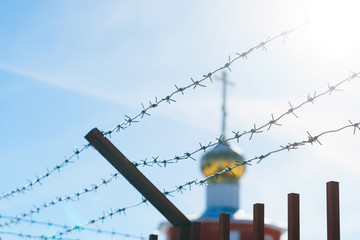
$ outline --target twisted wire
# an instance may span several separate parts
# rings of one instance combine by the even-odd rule
[[[145,240],[146,238],[139,236],[131,234],[125,233],[121,233],[116,231],[102,230],[103,229],[88,228],[82,227],[82,230],[87,231],[95,232],[99,234],[109,234],[113,236],[121,236],[127,238],[131,238]],[[66,225],[56,223],[39,221],[33,220],[24,219],[21,221],[26,222],[33,224],[42,225],[50,227],[56,227],[66,229],[69,227]],[[0,218],[6,218],[10,219],[14,218],[14,217],[2,215],[0,215]],[[15,233],[7,232],[11,235],[15,235],[20,236],[19,233]],[[42,239],[46,238],[46,236],[40,236],[41,240]],[[0,231],[0,235],[2,233],[7,234],[5,233]],[[21,234],[24,235],[28,235],[26,234]],[[38,236],[34,237],[37,238],[38,238]]]
[[[278,38],[283,38],[283,42],[288,39],[288,35],[295,31],[307,23],[306,22],[296,27],[289,30],[283,32],[273,37],[268,37],[268,39],[252,47],[246,51],[242,53],[235,53],[236,57],[232,58],[228,55],[228,60],[223,66],[216,69],[204,75],[201,79],[197,80],[191,79],[192,83],[188,85],[183,87],[179,87],[175,85],[176,90],[168,95],[162,98],[158,102],[158,98],[156,97],[154,102],[149,101],[149,105],[146,107],[141,102],[142,109],[139,113],[132,117],[125,115],[124,121],[118,124],[114,127],[108,131],[103,131],[104,135],[111,137],[112,132],[119,132],[120,130],[124,130],[128,127],[133,123],[137,123],[140,117],[142,119],[145,115],[150,116],[149,111],[151,109],[158,107],[160,104],[165,102],[169,104],[172,102],[177,102],[172,97],[180,93],[183,95],[186,90],[190,88],[194,89],[199,86],[200,87],[207,87],[201,83],[209,79],[213,83],[212,77],[214,74],[225,69],[231,71],[230,66],[236,61],[240,59],[247,59],[248,55],[255,50],[260,49],[267,50],[266,45],[271,42]],[[57,165],[50,170],[46,173],[38,177],[37,175],[33,181],[28,180],[28,183],[20,187],[17,187],[10,191],[0,195],[0,200],[11,197],[15,196],[19,193],[23,193],[28,190],[32,190],[33,185],[41,184],[41,181],[49,177],[53,173],[61,169],[71,163],[71,159],[76,156],[79,157],[79,154],[85,150],[91,145],[87,144],[82,147],[81,149],[75,148],[72,155],[69,158],[65,157],[65,159],[61,164]]]
[[[45,174],[38,176],[33,180],[32,181],[28,180],[27,179],[28,183],[20,187],[15,188],[12,190],[8,192],[4,193],[0,195],[0,200],[14,196],[19,193],[23,193],[27,190],[32,190],[33,186],[37,184],[42,184],[41,181],[47,178],[52,174],[57,171],[58,173],[64,167],[71,163],[73,163],[72,158],[76,157],[79,158],[79,154],[85,150],[91,145],[89,144],[83,146],[83,147],[79,149],[76,146],[72,153],[69,157],[65,157],[65,160],[61,163],[52,168],[51,170],[47,169],[47,171]]]
[[[223,138],[223,136],[217,137],[215,142],[210,142],[204,145],[199,143],[200,147],[195,150],[191,152],[187,151],[181,155],[175,155],[174,157],[161,160],[158,156],[156,157],[153,156],[151,160],[146,159],[139,162],[132,162],[136,167],[141,166],[151,166],[155,165],[167,167],[167,164],[176,163],[179,161],[189,159],[196,160],[193,155],[201,151],[205,151],[209,148],[215,146],[219,144],[223,144],[229,141],[236,140],[239,142],[239,139],[245,135],[250,135],[249,140],[251,140],[255,134],[261,133],[265,128],[268,132],[273,125],[280,126],[282,125],[277,122],[283,118],[288,115],[293,115],[298,118],[298,117],[294,112],[309,103],[313,104],[315,100],[325,95],[330,94],[335,91],[340,91],[339,86],[356,78],[360,78],[360,73],[351,72],[351,75],[340,81],[334,85],[328,84],[326,90],[321,93],[317,94],[316,91],[312,94],[308,93],[306,100],[294,107],[290,102],[288,102],[290,107],[289,109],[279,116],[275,118],[273,114],[271,114],[271,119],[267,122],[259,127],[254,126],[252,129],[240,133],[240,131],[232,131],[233,135],[228,138]]]
[[[319,138],[325,135],[342,131],[349,128],[353,128],[353,134],[355,134],[357,129],[360,133],[360,122],[356,122],[354,123],[349,120],[349,124],[344,126],[337,129],[325,131],[317,135],[312,135],[307,131],[308,138],[305,140],[297,142],[289,143],[284,146],[280,146],[280,148],[271,151],[265,154],[260,155],[247,160],[243,161],[237,163],[232,166],[228,166],[223,170],[215,173],[204,178],[200,180],[197,179],[189,181],[181,185],[175,187],[175,189],[168,191],[164,190],[163,193],[166,196],[171,196],[173,197],[172,193],[182,193],[188,189],[190,192],[193,185],[202,186],[207,185],[207,181],[212,178],[218,178],[219,176],[228,172],[235,174],[232,170],[238,167],[245,165],[252,165],[252,161],[257,161],[257,165],[264,159],[268,157],[273,154],[288,150],[288,151],[298,149],[298,148],[307,144],[312,144],[317,143],[322,144],[319,140]],[[72,227],[58,233],[52,236],[53,237],[63,236],[76,230],[81,231],[82,227],[90,225],[98,222],[103,221],[116,215],[123,213],[125,216],[125,211],[131,208],[137,207],[143,204],[147,203],[148,200],[143,197],[142,201],[136,204],[132,205],[122,208],[118,208],[114,210],[110,209],[110,211],[104,213],[103,216],[90,220],[88,222],[81,225],[76,225]]]
[[[252,161],[257,161],[257,164],[261,162],[264,159],[268,157],[273,154],[284,151],[284,150],[288,150],[288,151],[297,149],[302,146],[309,144],[313,145],[315,143],[322,144],[319,140],[320,137],[333,133],[335,133],[345,130],[343,129],[353,128],[353,134],[355,134],[358,129],[360,133],[360,122],[353,123],[348,119],[349,124],[334,130],[328,130],[321,133],[317,135],[312,135],[307,131],[308,138],[305,140],[297,142],[289,143],[283,146],[280,145],[280,148],[271,151],[265,154],[260,155],[247,160],[236,164],[233,166],[228,166],[223,170],[215,173],[206,177],[199,181],[191,181],[198,185],[204,185],[209,179],[213,178],[217,178],[221,175],[225,173],[230,172],[234,174],[232,170],[240,166],[247,165],[251,165]],[[188,183],[181,185],[171,192],[179,191],[179,188],[183,189]]]
[[[133,123],[137,123],[140,117],[142,119],[145,115],[149,116],[148,110],[158,107],[162,103],[166,103],[177,102],[173,98],[175,95],[180,94],[184,95],[184,91],[185,91],[191,88],[194,89],[199,86],[200,87],[206,87],[203,83],[207,80],[213,81],[212,76],[218,72],[223,70],[227,70],[231,71],[230,66],[236,61],[240,59],[247,59],[248,55],[255,50],[260,49],[267,50],[266,45],[274,40],[279,38],[283,38],[284,43],[287,38],[289,34],[295,31],[307,23],[308,22],[304,22],[304,23],[296,27],[289,30],[283,32],[273,37],[268,37],[268,40],[263,41],[247,50],[241,53],[235,53],[236,57],[231,58],[230,54],[228,57],[228,61],[222,66],[208,73],[203,75],[201,79],[197,80],[191,79],[191,83],[188,85],[183,87],[179,87],[175,85],[176,90],[166,96],[161,98],[160,100],[156,97],[154,102],[149,101],[149,105],[146,107],[141,102],[142,109],[139,113],[132,117],[125,115],[124,121],[118,124],[109,131],[103,131],[104,135],[111,137],[112,132],[118,132],[125,129]]]
[[[121,236],[125,238],[130,238],[144,240],[148,239],[144,237],[131,234],[115,232],[116,231],[112,231],[97,229],[87,228],[83,228],[80,230],[83,230],[95,232],[99,234],[110,234],[112,236]]]
[[[104,222],[106,219],[111,218],[116,215],[118,215],[122,214],[126,215],[126,211],[129,209],[137,207],[143,204],[147,204],[147,200],[143,197],[141,202],[121,208],[113,209],[112,210],[111,207],[109,211],[103,212],[103,215],[99,217],[90,220],[86,223],[79,225],[75,225],[57,233],[54,235],[50,237],[46,237],[45,239],[51,239],[59,237],[61,237],[66,234],[68,234],[74,231],[78,231],[81,232],[84,228],[86,226],[94,224],[98,222]]]
[[[272,125],[276,125],[281,126],[278,122],[282,118],[287,115],[292,114],[297,117],[299,117],[293,112],[308,103],[314,103],[314,100],[318,98],[327,94],[330,94],[334,91],[339,91],[338,87],[344,83],[359,77],[360,72],[356,73],[352,72],[352,74],[348,77],[334,85],[328,84],[328,89],[323,92],[319,94],[314,93],[312,96],[309,93],[306,100],[295,107],[292,106],[290,102],[289,103],[291,108],[287,111],[275,119],[272,113],[272,119],[266,123],[261,126],[257,128],[255,124],[253,129],[241,133],[233,131],[234,135],[230,138],[224,139],[220,136],[215,143],[210,143],[206,145],[200,144],[200,148],[192,152],[187,152],[182,155],[173,157],[169,159],[159,160],[158,157],[152,157],[153,159],[147,162],[147,159],[143,160],[139,163],[134,162],[134,166],[151,166],[155,164],[159,165],[162,164],[166,167],[166,164],[175,163],[181,160],[184,160],[189,158],[195,160],[195,159],[191,156],[200,151],[206,151],[210,147],[230,141],[236,139],[238,142],[240,137],[250,134],[250,138],[252,140],[253,134],[263,132],[260,130],[267,128],[268,131]],[[24,213],[21,213],[19,217],[15,217],[8,221],[0,224],[0,227],[4,227],[12,224],[17,223],[22,220],[26,217],[30,216],[35,213],[39,213],[43,209],[55,205],[60,202],[77,199],[82,195],[91,192],[96,192],[98,188],[105,185],[118,177],[120,173],[116,173],[111,175],[111,177],[107,179],[103,179],[99,184],[93,184],[91,187],[85,188],[71,195],[66,195],[45,203],[38,207],[35,207]]]
[[[2,223],[0,223],[0,228],[8,226],[19,222],[25,220],[24,218],[28,217],[34,214],[35,213],[39,213],[42,209],[50,207],[55,205],[59,203],[71,200],[79,200],[79,197],[87,193],[94,192],[96,192],[100,187],[105,186],[120,175],[120,173],[115,173],[110,176],[110,177],[106,179],[102,179],[100,183],[96,184],[93,184],[89,187],[84,188],[77,192],[70,195],[66,195],[59,197],[58,197],[39,206],[35,206],[26,212],[21,213],[18,217],[14,217],[9,220]]]
[[[308,94],[306,100],[294,107],[289,101],[290,109],[275,119],[273,113],[271,116],[271,120],[261,126],[257,128],[255,124],[253,129],[241,133],[233,131],[233,136],[224,140],[222,137],[216,138],[217,142],[204,145],[200,144],[200,148],[192,152],[187,152],[182,155],[176,156],[172,158],[161,160],[158,159],[158,157],[152,157],[152,160],[143,159],[140,163],[134,162],[134,166],[148,166],[157,165],[166,167],[166,164],[175,163],[181,160],[190,159],[196,160],[192,156],[196,153],[200,151],[205,151],[209,148],[235,139],[239,142],[240,137],[251,134],[249,139],[251,139],[255,133],[261,133],[263,129],[271,130],[270,129],[272,125],[276,125],[280,126],[278,121],[287,115],[291,114],[298,117],[294,111],[302,107],[308,103],[314,103],[314,99],[315,100],[325,95],[330,94],[334,91],[339,91],[338,87],[347,82],[359,77],[360,72],[356,73],[352,71],[352,74],[334,85],[328,84],[328,89],[317,95],[315,91],[313,95]],[[172,191],[164,191],[164,195],[168,195],[176,191],[182,191],[186,186],[190,186],[195,183],[196,185],[205,183],[206,181],[202,180],[198,182],[196,181],[191,181],[186,183],[185,185],[181,185],[176,189]],[[259,157],[261,160],[266,157],[274,153],[283,150],[278,150]],[[251,159],[246,163],[249,163],[259,158],[253,158],[255,159]],[[285,149],[290,149],[291,146],[289,146]]]
[[[47,237],[44,235],[35,235],[20,233],[13,232],[7,231],[0,231],[0,234],[7,235],[17,236],[18,238],[35,239],[44,239]],[[70,240],[79,240],[81,239],[67,238],[53,238],[53,239]]]

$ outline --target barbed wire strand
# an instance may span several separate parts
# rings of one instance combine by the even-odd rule
[[[45,174],[38,176],[33,180],[32,181],[28,180],[27,179],[28,183],[20,187],[15,188],[12,190],[8,192],[4,193],[0,195],[0,200],[7,199],[16,195],[19,193],[23,193],[28,190],[32,190],[33,186],[37,184],[42,184],[42,182],[41,181],[45,179],[50,177],[54,172],[60,172],[61,169],[66,166],[72,163],[73,163],[72,159],[76,156],[78,159],[80,154],[90,146],[90,144],[86,144],[88,145],[85,145],[81,148],[80,149],[75,146],[73,152],[69,157],[65,157],[65,160],[61,163],[52,168],[51,170],[47,169],[47,171]]]
[[[67,230],[61,231],[60,231],[56,234],[50,237],[43,238],[46,239],[50,239],[63,236],[64,235],[70,233],[74,231],[78,231],[81,232],[85,226],[91,225],[100,222],[104,222],[106,219],[111,218],[116,215],[118,215],[122,214],[126,215],[126,211],[129,209],[137,207],[143,204],[147,204],[147,200],[143,197],[141,202],[140,202],[136,204],[130,205],[126,207],[114,209],[110,209],[109,211],[103,213],[103,215],[94,219],[90,220],[86,223],[80,225],[76,225],[66,229]]]
[[[291,108],[276,118],[271,113],[271,120],[261,126],[257,128],[255,123],[253,129],[241,133],[233,131],[234,135],[230,138],[224,139],[220,136],[216,142],[205,145],[200,144],[200,148],[192,152],[187,152],[182,155],[167,159],[159,160],[158,157],[152,157],[153,160],[147,161],[147,159],[141,161],[141,163],[134,162],[134,166],[150,166],[163,164],[165,166],[170,163],[175,163],[181,160],[190,159],[196,160],[192,156],[200,151],[205,151],[209,148],[219,144],[225,144],[223,143],[236,139],[238,142],[240,137],[250,134],[251,135],[249,139],[252,139],[253,134],[263,132],[260,130],[267,128],[269,131],[272,125],[276,125],[281,126],[278,121],[287,115],[292,114],[297,117],[299,117],[293,112],[308,103],[314,103],[314,100],[320,97],[325,95],[330,94],[334,91],[339,90],[338,87],[346,82],[348,82],[358,77],[359,73],[352,72],[352,74],[348,77],[334,85],[328,84],[328,89],[323,92],[319,94],[314,93],[311,98],[309,93],[307,99],[295,107],[292,106],[290,102],[289,103]],[[24,213],[19,214],[20,216],[3,223],[0,223],[0,227],[4,227],[19,222],[26,217],[30,216],[35,213],[39,213],[43,209],[52,206],[56,205],[58,203],[70,200],[79,199],[80,196],[87,193],[97,191],[98,188],[105,185],[118,177],[120,173],[116,173],[111,175],[111,177],[107,179],[103,179],[99,184],[92,184],[91,187],[84,188],[78,192],[71,195],[61,196],[63,197],[57,197],[53,200],[45,203],[39,207],[35,207]]]
[[[11,218],[11,220],[0,223],[0,228],[6,227],[10,225],[18,223],[23,220],[27,217],[31,216],[35,213],[38,213],[43,209],[53,206],[57,205],[59,203],[65,202],[71,200],[79,200],[80,196],[92,192],[96,192],[100,187],[105,186],[120,175],[120,173],[114,173],[116,174],[111,174],[111,176],[110,177],[106,179],[102,179],[100,183],[96,184],[92,184],[91,186],[83,188],[79,191],[70,195],[66,195],[58,197],[50,201],[46,202],[39,206],[35,206],[26,212],[21,213],[18,217]]]
[[[131,238],[143,240],[147,239],[145,238],[144,237],[126,233],[122,233],[115,231],[105,230],[101,229],[91,228],[82,227],[82,230],[87,231],[95,232],[99,234],[109,234],[113,236],[121,236],[125,238]],[[60,228],[67,229],[69,226],[62,224],[55,223],[48,221],[48,222],[32,220],[24,219],[23,218],[22,222],[27,222],[31,225],[33,224],[46,226],[51,227],[55,227]],[[16,218],[14,217],[4,215],[0,215],[0,218],[4,218],[11,219]],[[20,235],[17,233],[10,233],[10,235]],[[40,237],[44,238],[47,236],[42,236]],[[0,233],[1,235],[1,231]]]
[[[201,151],[205,151],[209,148],[229,141],[236,140],[239,142],[239,139],[245,135],[250,135],[249,140],[253,138],[254,134],[262,133],[265,128],[268,132],[273,125],[279,126],[283,126],[278,121],[288,115],[293,115],[298,118],[298,117],[294,112],[309,103],[313,103],[317,99],[328,94],[330,94],[334,91],[340,91],[339,86],[356,78],[360,78],[360,73],[351,72],[351,75],[340,81],[334,85],[327,84],[328,89],[317,95],[316,91],[312,94],[308,93],[306,100],[294,107],[289,101],[290,108],[282,114],[275,118],[273,114],[271,114],[271,119],[266,123],[257,128],[255,123],[252,129],[240,133],[240,131],[232,131],[233,135],[228,138],[224,138],[221,136],[214,141],[204,145],[199,143],[200,147],[195,150],[191,152],[187,151],[181,155],[175,155],[174,157],[165,159],[159,159],[158,155],[157,157],[152,156],[150,160],[146,159],[139,162],[132,162],[136,166],[152,166],[156,165],[165,167],[169,164],[176,163],[182,160],[191,159],[196,161],[193,155]]]
[[[149,101],[149,105],[146,107],[141,103],[142,109],[139,113],[132,117],[125,115],[124,121],[118,124],[109,131],[103,131],[104,135],[111,137],[112,132],[118,132],[121,130],[126,129],[127,126],[131,126],[132,123],[136,123],[139,118],[142,118],[146,115],[150,115],[148,112],[149,110],[157,107],[162,103],[166,103],[177,102],[172,98],[176,95],[181,93],[183,95],[187,89],[194,89],[199,86],[202,87],[206,87],[203,83],[207,80],[213,81],[212,76],[218,72],[223,70],[227,70],[231,71],[230,66],[236,61],[240,59],[247,59],[248,55],[255,50],[260,49],[267,50],[265,46],[269,43],[279,38],[283,38],[283,40],[288,39],[288,35],[293,32],[305,25],[307,21],[298,26],[289,30],[283,32],[273,37],[269,37],[266,41],[261,42],[247,50],[242,53],[235,53],[236,57],[231,58],[231,55],[228,56],[228,60],[223,66],[216,69],[206,74],[204,74],[202,78],[195,81],[192,77],[189,85],[183,87],[179,87],[175,85],[176,90],[164,97],[160,98],[160,100],[155,96],[155,102]]]
[[[213,178],[217,178],[221,175],[225,173],[230,172],[234,174],[232,170],[238,167],[245,165],[251,165],[254,160],[258,164],[264,159],[268,157],[273,154],[287,150],[289,151],[298,149],[298,147],[308,144],[314,145],[312,144],[317,143],[321,145],[323,144],[319,140],[319,138],[325,135],[342,131],[349,128],[353,128],[353,134],[355,134],[358,129],[360,133],[360,122],[353,123],[348,119],[349,124],[334,130],[328,130],[321,133],[317,135],[311,135],[307,130],[308,139],[302,141],[290,143],[284,146],[281,145],[280,148],[271,151],[265,154],[258,156],[252,158],[234,165],[235,166],[228,166],[223,170],[215,173],[206,177],[199,181],[195,180],[196,185],[202,185],[206,183],[209,179]],[[181,185],[174,190],[169,193],[172,193],[178,191],[188,185],[188,183]]]
[[[231,58],[229,54],[228,62],[225,63],[224,66],[218,68],[206,74],[199,80],[195,80],[191,78],[192,83],[184,87],[179,87],[175,84],[176,91],[173,92],[165,97],[161,98],[158,102],[158,97],[155,97],[155,102],[149,101],[149,104],[146,108],[145,105],[141,103],[142,109],[139,113],[132,117],[125,115],[124,121],[118,124],[114,127],[108,131],[103,131],[104,135],[111,137],[111,134],[115,132],[119,132],[120,130],[124,130],[128,127],[133,123],[137,123],[140,117],[142,119],[146,115],[150,117],[149,110],[158,107],[162,103],[167,102],[165,103],[177,102],[172,98],[176,95],[180,93],[183,95],[186,90],[191,88],[194,89],[199,86],[200,87],[206,87],[202,83],[207,80],[210,80],[212,83],[212,76],[216,73],[223,70],[227,70],[231,71],[230,66],[236,61],[240,59],[247,59],[248,55],[255,50],[259,49],[266,50],[266,45],[274,40],[282,37],[284,42],[288,39],[288,35],[305,25],[307,22],[306,20],[304,23],[296,27],[289,30],[283,32],[273,37],[269,37],[266,41],[261,42],[247,50],[242,53],[236,53],[236,57]],[[38,177],[37,175],[33,181],[28,180],[28,183],[20,187],[17,187],[10,191],[0,195],[0,200],[15,196],[19,193],[23,193],[28,190],[29,192],[34,185],[41,184],[42,180],[49,178],[49,176],[55,172],[59,172],[64,167],[68,165],[75,156],[79,158],[80,153],[87,149],[90,145],[88,144],[79,149],[78,150],[77,146],[69,158],[65,157],[65,160],[61,163],[49,170],[44,174]]]
[[[234,135],[232,137],[225,139],[220,136],[216,142],[205,145],[200,144],[200,148],[192,152],[187,152],[182,155],[176,156],[172,158],[161,160],[158,159],[158,157],[152,157],[152,160],[145,159],[140,162],[134,162],[134,166],[146,166],[161,165],[165,166],[170,163],[175,163],[182,160],[189,159],[189,158],[195,160],[192,156],[200,151],[205,151],[209,148],[219,144],[224,144],[224,143],[235,139],[238,141],[242,136],[251,134],[249,139],[252,139],[253,134],[262,132],[261,130],[265,129],[270,130],[272,125],[282,126],[277,122],[287,115],[292,114],[297,117],[299,117],[293,112],[308,103],[314,103],[314,100],[331,93],[336,90],[340,90],[338,87],[347,82],[359,77],[360,71],[359,73],[351,72],[352,74],[346,78],[334,85],[327,84],[328,89],[322,92],[323,93],[316,94],[316,91],[312,96],[309,94],[307,95],[307,99],[295,107],[289,102],[291,108],[276,118],[271,113],[271,120],[261,126],[257,128],[255,123],[253,129],[241,133],[233,131]],[[0,223],[0,227],[2,227],[17,223],[26,217],[30,216],[35,213],[39,213],[40,210],[64,201],[69,200],[79,199],[80,196],[87,193],[97,191],[98,188],[105,185],[111,181],[119,176],[119,172],[111,175],[111,177],[106,180],[104,179],[98,184],[94,184],[90,187],[84,188],[80,191],[71,195],[60,197],[56,197],[56,199],[45,203],[39,207],[35,207],[31,209],[27,212],[19,214],[20,216],[3,223]]]
[[[337,129],[325,131],[317,135],[311,135],[307,130],[308,139],[302,141],[290,143],[286,145],[262,155],[254,157],[245,161],[242,161],[232,166],[226,166],[226,168],[221,171],[215,173],[204,178],[200,180],[196,179],[194,180],[188,181],[184,184],[177,186],[173,190],[169,191],[164,190],[163,193],[166,196],[170,196],[175,197],[171,194],[176,193],[183,193],[188,188],[189,191],[191,191],[193,185],[202,186],[207,185],[207,181],[212,178],[217,178],[222,175],[228,172],[235,174],[232,169],[245,165],[252,165],[252,162],[257,161],[256,163],[258,164],[264,159],[268,157],[273,154],[288,150],[288,151],[297,149],[302,146],[309,144],[313,145],[314,143],[318,143],[322,145],[319,138],[325,135],[342,131],[349,128],[354,128],[353,134],[355,134],[357,129],[360,133],[360,122],[352,123],[349,119],[349,124]],[[123,213],[125,216],[125,211],[131,208],[137,207],[148,202],[148,200],[143,197],[142,201],[136,204],[114,210],[111,209],[102,216],[88,221],[88,222],[81,225],[76,225],[63,231],[59,232],[55,235],[51,237],[63,236],[76,230],[81,231],[81,228],[98,222],[103,221],[114,216]]]
[[[47,237],[44,235],[35,235],[20,233],[13,232],[7,231],[0,231],[0,235],[9,235],[16,236],[20,238],[31,239],[44,239]],[[81,239],[67,238],[53,238],[53,239],[70,240],[79,240]]]

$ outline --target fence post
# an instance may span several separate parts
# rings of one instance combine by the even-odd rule
[[[201,238],[201,223],[199,222],[193,222],[191,223],[190,232],[190,240],[200,240]]]
[[[300,240],[300,221],[299,202],[299,194],[294,193],[290,193],[289,195],[288,193],[288,240]]]
[[[93,128],[85,137],[92,146],[116,169],[153,205],[172,225],[177,226],[186,226],[190,227],[191,222],[174,204],[167,199],[165,195],[158,190],[134,165],[134,164],[125,157],[97,128]]]
[[[189,240],[190,238],[190,226],[176,226],[175,228],[174,226],[173,239],[176,240]]]
[[[326,186],[327,194],[327,239],[330,240],[340,240],[340,230],[339,209],[339,184],[338,182],[330,181],[331,182],[327,182]]]
[[[222,213],[219,217],[219,240],[230,240],[230,214]]]
[[[256,203],[258,204],[254,204],[253,223],[253,240],[264,240],[264,204]]]
[[[157,240],[158,238],[158,236],[153,234],[152,233],[149,237],[149,240]]]

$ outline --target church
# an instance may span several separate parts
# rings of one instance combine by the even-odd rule
[[[220,175],[216,178],[209,179],[206,191],[206,209],[199,218],[189,220],[201,223],[201,240],[218,240],[219,232],[219,215],[222,213],[230,214],[230,240],[253,240],[253,220],[252,213],[248,214],[241,210],[239,201],[240,197],[240,180],[245,170],[245,164],[233,169],[233,170]],[[225,169],[245,161],[242,150],[225,142],[224,142],[217,145],[212,149],[206,152],[201,159],[201,170],[205,177],[212,175]],[[265,219],[264,232],[265,236],[265,240],[280,240],[280,236],[286,230],[283,226],[268,219]],[[225,108],[226,92],[226,87],[227,81],[225,72],[222,79],[223,83],[223,113],[222,136],[225,140],[225,122],[226,112]],[[161,229],[167,236],[167,240],[174,240],[173,235],[174,227],[167,224],[162,224]]]

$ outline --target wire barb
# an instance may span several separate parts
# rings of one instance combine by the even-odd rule
[[[27,217],[31,216],[36,213],[39,213],[42,209],[50,207],[58,204],[59,203],[71,200],[79,200],[80,196],[91,192],[95,192],[96,193],[99,188],[106,185],[111,182],[118,177],[120,173],[114,173],[116,174],[112,174],[109,178],[105,179],[101,179],[101,182],[97,184],[93,184],[92,183],[90,187],[81,188],[83,189],[70,195],[59,196],[54,198],[54,199],[44,203],[43,204],[39,206],[35,206],[35,205],[29,210],[25,212],[18,214],[19,216],[11,219],[2,223],[0,223],[0,228],[6,227],[10,225],[18,223],[22,221]]]
[[[282,125],[277,123],[277,120],[275,120],[273,114],[271,114],[272,120],[269,121],[269,126],[267,130],[271,130],[270,129],[272,125],[282,126]]]
[[[237,57],[231,59],[230,54],[228,60],[223,66],[216,69],[203,76],[203,78],[195,81],[193,78],[191,78],[192,84],[184,87],[179,87],[175,85],[176,91],[169,94],[158,102],[156,97],[155,99],[155,103],[150,102],[149,100],[149,104],[146,108],[142,103],[142,108],[140,112],[136,115],[132,117],[125,115],[124,121],[118,124],[110,130],[103,132],[104,136],[108,136],[111,137],[111,134],[115,132],[119,132],[126,129],[132,125],[132,123],[137,123],[139,118],[142,118],[146,115],[151,116],[148,112],[150,109],[158,107],[163,101],[169,103],[174,102],[173,96],[178,93],[184,94],[184,91],[192,87],[194,90],[197,86],[206,87],[202,83],[207,79],[213,82],[212,76],[216,73],[225,69],[231,70],[230,65],[239,59],[246,59],[249,54],[254,50],[260,47],[264,50],[266,50],[265,45],[274,40],[281,37],[284,37],[286,32],[286,36],[296,30],[304,24],[287,31],[284,31],[280,34],[268,39],[240,54],[236,53]],[[58,171],[65,166],[67,166],[71,159],[75,156],[79,158],[80,153],[86,149],[91,145],[87,144],[83,148],[79,149],[76,148],[71,156],[61,163],[45,174],[28,183],[21,187],[17,187],[10,191],[0,195],[0,200],[11,197],[15,196],[19,193],[23,193],[27,190],[32,190],[33,185],[39,184],[40,186],[42,180],[49,177],[56,170]],[[357,77],[357,75],[353,74],[353,78]]]
[[[207,145],[203,145],[199,143],[200,147],[193,151],[187,151],[181,155],[175,155],[175,157],[161,160],[158,160],[159,156],[155,158],[151,161],[147,161],[146,164],[147,166],[156,164],[160,166],[159,163],[162,163],[165,168],[167,163],[176,163],[182,160],[191,159],[195,161],[194,154],[202,151],[205,152],[209,148],[215,146],[216,148],[220,144],[225,144],[229,141],[235,140],[239,143],[240,138],[246,135],[250,134],[249,140],[251,140],[254,134],[264,132],[261,130],[265,129],[270,130],[272,125],[283,126],[278,123],[281,119],[290,114],[290,113],[297,117],[299,117],[293,112],[299,109],[308,103],[314,103],[314,100],[323,96],[328,95],[330,90],[328,87],[325,91],[320,94],[316,94],[316,90],[313,95],[308,94],[306,100],[299,104],[295,108],[289,101],[288,103],[291,108],[276,118],[271,113],[271,119],[260,127],[257,127],[255,123],[253,128],[242,132],[238,131],[232,131],[233,135],[230,137],[225,139],[222,135],[214,141],[214,143],[211,142]],[[354,78],[358,75],[353,75],[333,85],[337,87],[343,84],[349,80],[349,78]],[[289,150],[296,149],[297,145],[291,144],[281,147]],[[141,161],[138,163],[133,163],[137,166],[144,165]],[[359,125],[354,125],[354,131],[358,128],[360,132]],[[320,142],[317,143],[321,144]]]
[[[273,150],[265,154],[263,154],[258,157],[254,157],[245,161],[236,164],[232,166],[227,166],[221,171],[215,173],[204,178],[200,180],[196,180],[188,181],[184,184],[176,186],[175,189],[170,191],[164,190],[163,193],[166,196],[170,196],[174,197],[173,193],[179,193],[183,194],[186,186],[189,186],[189,190],[191,190],[191,185],[203,186],[207,184],[208,180],[212,178],[217,178],[221,175],[229,172],[233,173],[233,169],[245,165],[250,165],[253,161],[257,160],[257,163],[259,163],[264,159],[268,157],[273,154],[281,152],[285,150],[296,149],[300,146],[303,146],[307,144],[311,144],[316,141],[318,143],[320,137],[328,134],[342,131],[345,129],[354,127],[359,128],[360,122],[354,123],[349,121],[350,124],[334,130],[329,130],[321,133],[313,137],[308,131],[308,139],[299,142],[289,143],[285,146],[280,146],[280,148]],[[112,217],[114,215],[124,213],[125,215],[125,211],[131,208],[137,207],[147,202],[143,197],[142,201],[136,204],[122,208],[119,208],[115,210],[110,209],[110,212],[103,213],[103,216],[89,220],[87,223],[80,225],[76,225],[72,227],[68,228],[61,232],[59,232],[50,238],[55,238],[71,232],[76,230],[80,230],[88,225],[95,224],[96,222],[103,221],[108,218]]]

